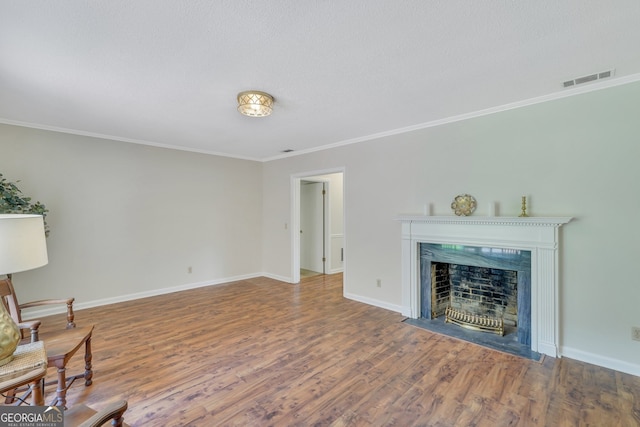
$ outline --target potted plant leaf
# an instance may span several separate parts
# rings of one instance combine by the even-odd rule
[[[45,218],[48,210],[40,201],[32,202],[30,197],[25,197],[16,184],[20,181],[13,182],[7,181],[0,172],[0,213],[11,214],[33,214],[42,215],[44,221],[45,235],[49,236],[49,228]]]

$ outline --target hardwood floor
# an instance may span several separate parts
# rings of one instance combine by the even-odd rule
[[[399,314],[342,298],[342,275],[308,277],[296,286],[265,278],[246,280],[76,312],[77,325],[96,323],[93,341],[93,386],[87,387],[79,380],[68,390],[68,406],[83,403],[98,410],[110,400],[124,398],[130,403],[124,419],[131,426],[537,426],[640,426],[640,378],[568,359],[545,358],[541,363],[509,355],[403,324]],[[69,370],[83,371],[83,357],[76,357]],[[47,330],[54,318],[64,325],[64,315],[43,318]],[[55,390],[48,388],[47,403]]]

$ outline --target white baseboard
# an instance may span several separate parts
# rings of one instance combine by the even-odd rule
[[[402,306],[388,303],[383,301],[373,299],[359,295],[349,293],[345,292],[343,295],[345,298],[360,302],[381,308],[400,313],[402,313]]]
[[[291,277],[288,277],[276,275],[268,273],[261,273],[260,276],[263,276],[269,278],[287,283],[293,284],[294,283]]]
[[[569,347],[561,347],[561,356],[611,369],[636,376],[640,376],[640,365],[631,363],[584,351]]]
[[[168,288],[157,289],[107,298],[90,301],[82,302],[75,301],[73,307],[75,311],[112,304],[129,301],[176,292],[208,286],[212,286],[264,276],[266,275],[262,273],[251,274],[236,276],[220,279],[180,285]],[[66,306],[62,303],[60,306],[50,307],[39,309],[30,309],[23,312],[25,320],[34,319],[55,314],[66,313]]]

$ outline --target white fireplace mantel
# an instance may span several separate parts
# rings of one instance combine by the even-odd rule
[[[402,230],[402,315],[417,319],[420,315],[419,243],[434,243],[517,249],[531,251],[531,350],[555,357],[558,355],[558,319],[559,264],[558,260],[559,228],[570,221],[572,217],[472,217],[400,215],[395,219],[401,222]]]

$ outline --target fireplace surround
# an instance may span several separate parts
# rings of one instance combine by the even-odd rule
[[[420,244],[451,245],[467,247],[522,251],[530,254],[529,278],[530,282],[530,329],[525,331],[529,336],[531,350],[555,357],[559,356],[558,309],[559,275],[559,228],[570,221],[572,217],[465,217],[400,215],[396,218],[401,224],[402,254],[402,314],[413,319],[420,318],[423,298],[421,289]]]

